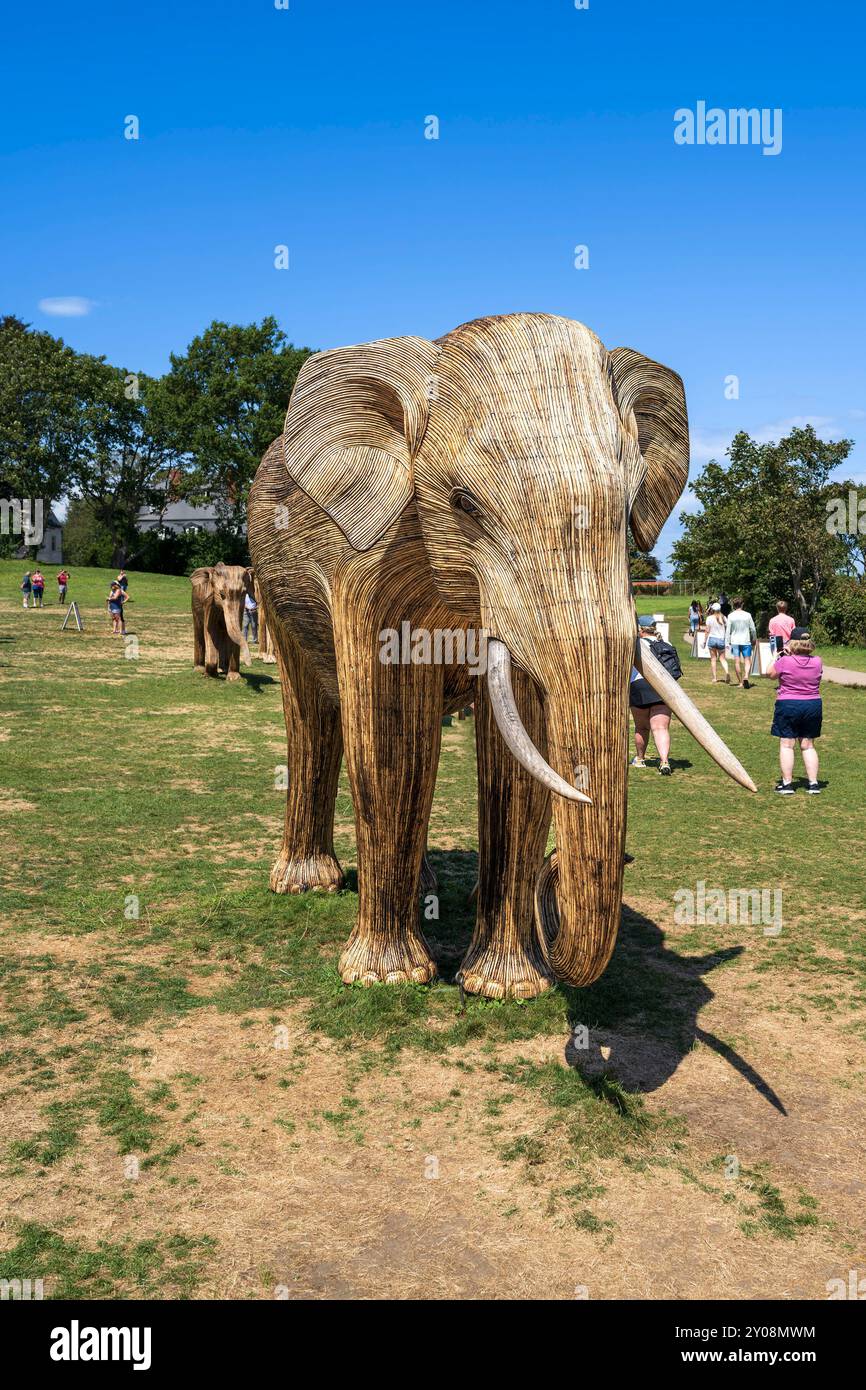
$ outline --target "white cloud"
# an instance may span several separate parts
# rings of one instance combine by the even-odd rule
[[[729,446],[733,437],[732,433],[725,431],[709,431],[693,428],[690,432],[690,457],[692,463],[702,465],[713,459],[724,461]]]
[[[818,433],[830,431],[831,436],[834,431],[829,428],[835,424],[834,417],[828,417],[816,415],[790,417],[760,426],[755,430],[748,431],[752,438],[759,443],[765,443],[778,440],[788,434],[795,428],[799,429],[811,424]]]
[[[817,415],[791,416],[745,430],[756,443],[765,443],[778,441],[794,429],[812,425],[818,433],[831,438],[835,436],[841,437],[845,433],[837,428],[835,418]],[[690,456],[692,464],[701,466],[712,459],[725,464],[727,452],[735,432],[694,428],[690,432]]]
[[[88,298],[77,296],[47,297],[39,301],[38,307],[41,312],[50,316],[73,317],[87,316],[95,306],[96,302]]]

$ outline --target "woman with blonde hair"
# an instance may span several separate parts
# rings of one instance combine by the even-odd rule
[[[730,684],[730,674],[725,653],[727,638],[727,621],[721,609],[721,605],[718,601],[711,604],[706,619],[707,647],[711,661],[712,683],[717,683],[717,660],[721,660],[721,665],[725,675],[725,683]]]
[[[822,659],[815,655],[815,648],[808,629],[795,627],[784,650],[767,669],[767,676],[778,678],[779,682],[771,733],[780,739],[780,761],[781,777],[774,790],[781,795],[794,795],[793,772],[796,746],[798,742],[808,780],[807,790],[808,794],[818,794],[822,790],[818,784],[818,755],[813,742],[821,735],[823,710],[820,688],[823,671]]]

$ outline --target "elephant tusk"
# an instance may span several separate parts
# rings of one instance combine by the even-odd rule
[[[677,716],[685,727],[710,756],[733,780],[752,792],[757,792],[757,788],[747,772],[689,697],[651,651],[646,643],[637,638],[635,653],[635,667]]]
[[[570,800],[592,804],[590,798],[569,784],[554,771],[533,744],[521,720],[514,697],[510,675],[512,658],[505,644],[496,639],[489,639],[487,645],[487,684],[494,718],[506,744],[518,763],[550,791]]]

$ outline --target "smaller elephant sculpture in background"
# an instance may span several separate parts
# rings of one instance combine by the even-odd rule
[[[221,563],[214,566],[197,568],[191,575],[194,640],[194,668],[209,676],[216,677],[220,671],[225,672],[228,682],[240,680],[239,663],[251,664],[250,652],[242,630],[245,597],[255,592],[252,568]]]
[[[277,664],[277,659],[270,631],[267,613],[258,580],[254,578],[254,594],[258,612],[258,657],[264,664]]]

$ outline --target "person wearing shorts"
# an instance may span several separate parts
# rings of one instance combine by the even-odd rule
[[[725,654],[726,646],[726,620],[721,611],[721,606],[719,602],[711,603],[706,622],[707,648],[709,652],[711,664],[712,683],[717,683],[717,661],[720,660],[722,668],[725,674],[725,683],[730,685],[730,674]]]
[[[727,617],[727,638],[733,657],[738,686],[744,689],[750,689],[750,684],[748,678],[751,668],[753,645],[758,639],[752,614],[744,609],[742,598],[735,598],[734,608]]]
[[[771,734],[780,739],[780,779],[774,790],[781,795],[794,795],[793,777],[795,746],[799,744],[807,777],[807,793],[818,794],[821,790],[818,781],[818,755],[813,742],[821,735],[823,710],[820,688],[823,671],[822,661],[816,654],[808,629],[795,627],[784,652],[768,667],[767,674],[779,680]]]
[[[32,585],[31,572],[26,572],[20,587],[23,598],[23,608],[27,609],[29,606],[29,600],[32,590]]]
[[[34,603],[34,607],[43,608],[43,598],[45,581],[41,571],[37,569],[32,575],[31,580]]]
[[[66,600],[69,577],[68,573],[64,568],[57,574],[58,594],[58,603],[62,604]]]
[[[123,628],[123,612],[124,592],[117,581],[112,581],[108,599],[108,609],[112,622],[112,635],[121,635]]]
[[[635,755],[630,766],[643,769],[647,767],[645,756],[650,736],[652,737],[659,755],[659,773],[663,776],[672,776],[672,771],[669,760],[671,710],[645,678],[634,668],[629,689],[629,704],[635,728]],[[682,675],[675,649],[663,641],[651,620],[639,619],[639,640],[647,642],[665,667],[678,679]]]

